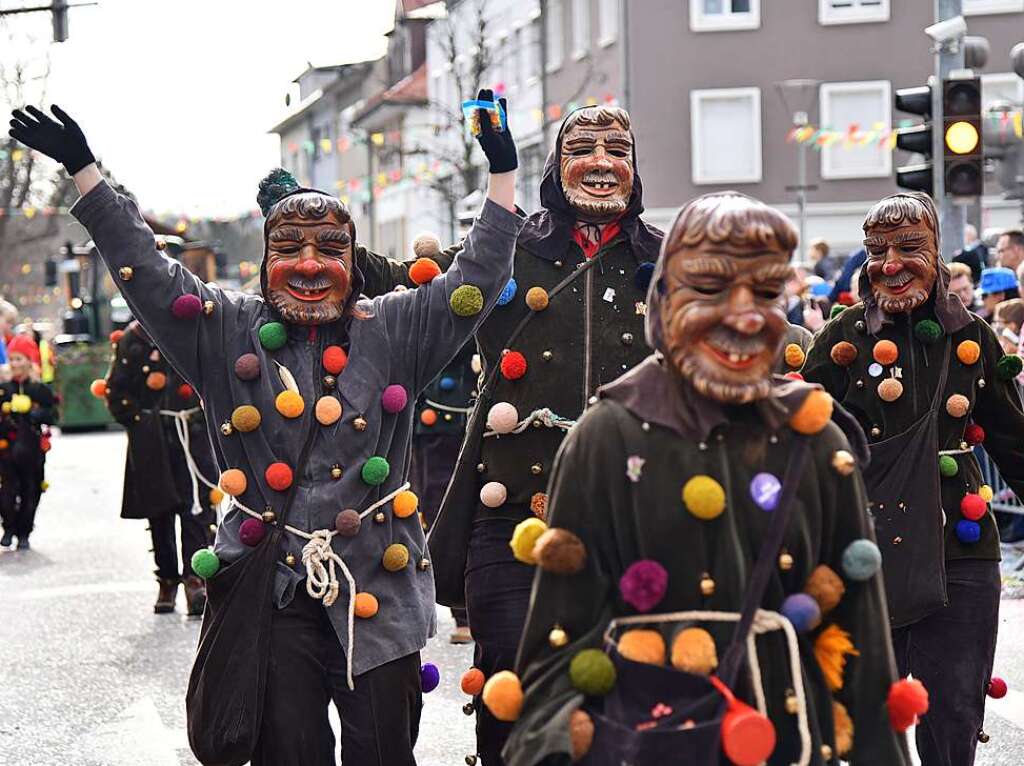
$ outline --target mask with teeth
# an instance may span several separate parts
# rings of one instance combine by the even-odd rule
[[[661,290],[660,319],[665,356],[700,394],[724,403],[744,404],[769,396],[773,364],[788,329],[784,307],[785,285],[791,274],[790,257],[797,240],[796,230],[785,215],[749,197],[731,192],[703,196],[688,204],[679,214],[662,247],[663,273],[657,289]]]
[[[909,313],[927,300],[935,285],[938,268],[938,252],[936,240],[936,223],[931,209],[921,201],[909,195],[894,195],[879,202],[869,212],[864,225],[865,238],[864,243],[868,256],[865,268],[874,298],[880,308],[887,314]]]
[[[311,325],[326,324],[341,318],[352,288],[353,248],[353,230],[348,212],[339,200],[314,192],[302,192],[285,198],[272,209],[267,223],[266,254],[266,298],[285,320],[294,324]]]
[[[560,174],[562,189],[567,201],[577,212],[581,220],[598,223],[612,221],[620,216],[626,211],[633,189],[634,167],[633,142],[628,115],[624,110],[613,107],[592,107],[576,111],[568,117],[560,138]]]

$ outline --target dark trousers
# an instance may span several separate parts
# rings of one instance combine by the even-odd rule
[[[921,719],[916,731],[916,743],[922,766],[971,766],[974,762],[978,731],[983,727],[986,692],[991,676],[996,643],[1001,582],[998,561],[958,560],[946,564],[948,606],[912,625],[893,631],[893,643],[900,676],[911,674],[923,683],[929,693],[929,710]]]
[[[33,530],[35,518],[42,490],[42,461],[37,470],[23,470],[11,463],[4,463],[0,469],[0,513],[5,531],[17,536],[19,540],[28,538]]]
[[[207,513],[193,516],[190,506],[181,509],[176,513],[169,513],[148,520],[151,535],[157,576],[161,578],[170,579],[186,578],[192,575],[191,560],[193,554],[210,543],[212,537],[209,526],[213,514]],[[176,530],[176,519],[180,519],[181,565],[179,570],[178,548]]]
[[[335,739],[328,719],[328,705],[333,701],[341,716],[342,766],[416,766],[413,749],[417,739],[422,705],[419,652],[408,655],[355,677],[355,690],[347,688],[345,655],[321,603],[309,597],[301,584],[288,607],[274,612],[271,627],[270,658],[261,733],[250,766],[336,766]]]
[[[535,568],[516,561],[512,555],[509,543],[518,518],[481,518],[475,523],[468,553],[466,577],[466,600],[470,624],[476,644],[474,663],[488,678],[498,671],[513,669],[519,642],[526,618]],[[496,720],[477,698],[475,702],[477,711],[477,747],[483,766],[502,766],[501,752],[513,724]],[[503,506],[506,510],[517,506]]]

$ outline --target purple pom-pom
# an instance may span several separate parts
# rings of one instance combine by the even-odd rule
[[[174,317],[183,320],[189,320],[194,319],[202,313],[202,302],[198,296],[191,294],[184,294],[175,299],[172,304],[171,310]]]
[[[405,408],[408,401],[408,394],[403,386],[397,384],[393,384],[386,387],[383,392],[381,400],[383,409],[390,414],[396,414],[400,412]]]
[[[422,692],[427,693],[431,692],[439,686],[440,678],[440,672],[436,665],[428,662],[423,664],[420,671]]]
[[[250,518],[243,520],[239,528],[239,537],[242,543],[251,547],[258,545],[265,535],[265,525],[263,521],[255,518]]]
[[[244,353],[236,361],[234,367],[234,371],[239,380],[248,381],[254,380],[260,376],[260,360],[254,353]]]
[[[640,612],[648,612],[660,603],[666,594],[668,582],[668,572],[658,561],[644,559],[637,561],[630,565],[620,579],[619,586],[623,599]]]
[[[814,629],[821,622],[821,612],[817,601],[807,593],[797,593],[789,596],[784,600],[780,610],[781,614],[789,620],[797,632],[806,632]]]

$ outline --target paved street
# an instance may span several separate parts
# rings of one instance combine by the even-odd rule
[[[158,616],[151,613],[155,589],[145,523],[118,519],[125,437],[113,433],[58,436],[47,471],[52,488],[43,498],[32,552],[0,551],[0,646],[4,660],[0,674],[0,763],[34,766],[194,766],[184,731],[184,689],[200,622],[181,615]],[[472,749],[472,721],[460,712],[465,699],[457,683],[472,654],[469,647],[451,647],[445,639],[452,621],[442,612],[441,637],[426,648],[425,657],[442,668],[442,686],[426,698],[418,755],[422,766],[458,766]],[[990,705],[987,727],[992,742],[979,747],[978,765],[1018,766],[1024,744],[1024,601],[1004,600],[996,672],[1007,679],[1012,690],[1006,699]]]

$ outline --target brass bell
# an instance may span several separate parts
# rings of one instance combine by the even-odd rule
[[[838,450],[833,453],[831,464],[835,471],[843,476],[848,476],[852,474],[855,468],[855,459],[849,451],[845,450]]]
[[[386,514],[382,511],[378,511],[374,517],[374,521],[379,524],[385,523],[386,518]]]
[[[554,648],[560,648],[565,646],[569,640],[566,631],[556,624],[549,634],[548,638],[550,646]]]
[[[621,341],[623,345],[627,346],[631,346],[634,341],[634,337],[632,333],[625,332],[621,336]]]
[[[339,480],[342,476],[343,472],[341,466],[335,463],[330,470],[331,478],[335,480]]]
[[[210,533],[215,534],[216,534],[217,530],[217,525],[215,524],[209,524],[208,527]]]
[[[865,384],[863,380],[862,379],[858,379],[855,384],[856,388],[861,389],[863,389]]]
[[[424,557],[418,562],[418,568],[422,571],[426,571],[430,566],[430,562],[428,558]]]
[[[799,701],[793,690],[787,690],[785,701],[785,709],[788,714],[793,715],[797,714],[799,711]]]
[[[715,582],[708,573],[704,573],[700,581],[700,590],[704,596],[710,596],[714,594],[715,590]]]
[[[977,736],[978,741],[983,744],[987,744],[990,740],[990,735],[983,730],[979,730]]]
[[[166,249],[167,244],[164,239],[155,239],[155,246],[158,251],[162,251]]]
[[[794,558],[789,552],[784,551],[779,555],[779,559],[778,563],[781,570],[786,571],[791,570],[794,564]]]
[[[531,466],[531,473],[534,475],[540,475],[543,471],[543,467],[540,463],[536,463]]]
[[[462,707],[462,712],[467,716],[472,716],[475,712],[475,708],[474,703],[468,702]]]
[[[143,365],[142,370],[143,373],[149,373],[151,368],[147,365]]]
[[[133,268],[130,266],[124,266],[119,269],[118,273],[120,278],[124,281],[130,281],[133,277]]]
[[[557,260],[553,263],[556,268],[560,268],[563,266],[563,262],[561,260]]]
[[[875,426],[870,429],[871,436],[876,438],[881,435],[881,428]]]
[[[212,300],[208,300],[203,303],[203,310],[204,314],[208,315],[212,315],[215,309],[215,305]]]
[[[448,422],[452,421],[453,417],[452,413],[447,413],[444,415],[444,419],[447,423]]]
[[[140,415],[137,414],[133,416],[133,420],[138,423],[141,419]]]
[[[824,743],[821,747],[821,753],[823,760],[827,761],[832,760],[833,756],[833,751],[832,747]]]
[[[285,557],[285,563],[290,567],[294,567],[296,562],[296,558],[293,553],[288,553]]]
[[[337,381],[334,375],[327,375],[323,377],[322,382],[323,388],[327,391],[331,391],[336,387]]]
[[[478,473],[483,473],[486,469],[486,464],[481,462],[482,463],[478,463],[476,469]]]
[[[368,425],[366,419],[361,416],[353,419],[353,426],[357,432],[361,432],[365,431]]]
[[[233,425],[229,422],[224,422],[220,427],[221,433],[225,436],[230,436],[233,432]]]
[[[465,763],[469,766],[476,766],[478,759],[476,755],[470,754],[465,757]]]
[[[261,515],[263,522],[269,524],[273,523],[276,519],[276,513],[268,506]]]
[[[980,377],[977,384],[979,388],[984,388],[986,385],[986,380]]]
[[[542,351],[542,359],[545,361],[551,361],[553,358],[553,352],[549,350]]]

